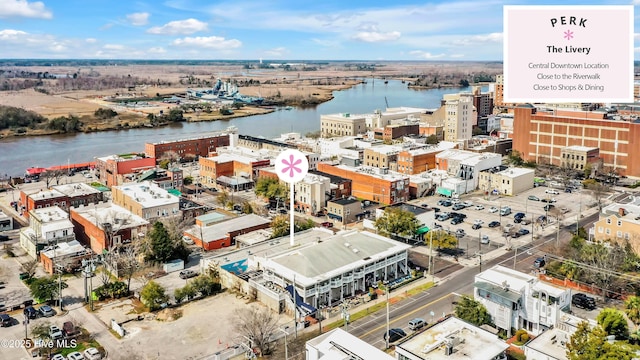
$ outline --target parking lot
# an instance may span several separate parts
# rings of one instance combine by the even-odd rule
[[[454,212],[466,215],[462,223],[452,225],[452,219],[436,222],[443,230],[455,233],[459,229],[463,230],[465,235],[459,238],[459,248],[467,256],[472,256],[479,251],[483,254],[505,244],[509,245],[512,238],[505,236],[505,226],[512,233],[521,229],[527,229],[529,233],[518,238],[521,244],[526,238],[533,242],[545,229],[554,228],[557,223],[556,215],[565,223],[571,219],[577,219],[580,212],[595,204],[594,200],[589,192],[575,190],[570,193],[560,191],[556,194],[547,194],[548,187],[536,187],[516,196],[484,195],[478,192],[461,196],[459,202],[471,202],[472,206],[457,210],[453,210],[453,206],[447,206],[438,205],[438,201],[446,198],[438,196],[429,197],[415,200],[412,203],[438,208],[442,212]],[[555,199],[554,207],[558,209],[566,208],[564,215],[557,211],[545,211],[544,207],[547,203],[528,199],[532,195],[540,199]],[[529,223],[525,225],[514,223],[514,214],[523,212]],[[512,210],[509,215],[501,216],[499,208],[508,207]],[[540,223],[533,221],[543,215],[547,217],[547,222]],[[489,239],[489,244],[481,244],[481,238],[486,235]],[[489,224],[495,221],[501,225],[490,229]],[[472,228],[474,222],[479,222],[482,226],[478,229]],[[491,210],[492,206],[496,210]]]

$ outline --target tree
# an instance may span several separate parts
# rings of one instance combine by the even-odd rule
[[[191,185],[193,183],[194,179],[192,176],[186,176],[183,180],[183,184],[186,185]]]
[[[239,335],[244,336],[251,340],[254,347],[258,349],[258,356],[266,355],[270,353],[271,337],[275,334],[278,329],[278,318],[270,309],[253,304],[248,307],[235,310],[235,330]]]
[[[28,274],[28,277],[31,278],[34,276],[38,265],[38,262],[35,260],[30,260],[23,263],[21,265],[21,271],[24,273]]]
[[[625,301],[625,312],[630,320],[635,324],[640,324],[640,296],[629,296]]]
[[[164,287],[153,281],[151,281],[146,285],[144,286],[140,294],[141,300],[148,308],[152,311],[159,309],[163,303],[166,303],[168,299]]]
[[[171,259],[173,252],[173,243],[169,234],[163,223],[159,221],[156,221],[153,226],[152,230],[148,234],[150,242],[150,249],[151,253],[147,254],[148,260],[160,262],[165,262]]]
[[[130,291],[130,286],[131,280],[134,274],[140,269],[142,265],[138,260],[137,252],[135,246],[127,246],[124,250],[116,253],[116,262],[118,270],[118,275],[126,279],[127,289],[127,293],[131,292]]]
[[[570,340],[566,346],[566,353],[568,360],[631,360],[633,357],[633,351],[630,350],[627,343],[618,341],[611,344],[605,340],[607,334],[599,325],[592,328],[591,329],[588,322],[584,321],[579,323],[577,329],[571,336]]]
[[[626,339],[629,334],[627,321],[623,313],[617,309],[609,308],[604,308],[598,315],[596,319],[598,323],[606,333],[608,335],[615,335],[617,339]]]
[[[608,191],[608,187],[599,182],[592,179],[584,180],[583,184],[586,189],[590,190],[597,204],[600,211],[602,210],[602,199],[607,195]]]
[[[34,278],[29,285],[30,292],[33,298],[38,300],[42,302],[46,302],[51,301],[59,297],[59,286],[64,289],[68,286],[65,281],[61,281],[61,287],[59,284],[59,280],[55,277],[51,276],[51,277]]]
[[[220,284],[214,281],[214,279],[210,276],[202,274],[198,276],[193,280],[191,281],[191,285],[194,290],[202,296],[208,296],[213,294],[221,289]]]
[[[439,141],[437,135],[433,134],[428,136],[427,137],[425,140],[426,144],[434,145],[439,143]]]
[[[465,79],[461,79],[459,82],[459,86],[462,87],[468,87],[469,85],[469,81]]]
[[[52,324],[47,321],[45,322],[40,322],[32,326],[31,330],[31,334],[34,339],[40,339],[44,341],[44,342],[48,342],[52,340],[50,332],[50,327]],[[52,349],[51,347],[47,346],[49,356],[51,355]]]
[[[288,235],[290,234],[290,229],[289,220],[287,216],[277,216],[272,220],[271,224],[272,234],[271,238],[276,238]],[[315,224],[310,218],[305,221],[295,221],[294,226],[294,233],[297,232],[309,229],[315,226]]]
[[[375,224],[376,230],[385,236],[395,235],[396,236],[401,236],[406,238],[414,236],[420,224],[413,213],[399,208],[387,208],[382,216],[375,220]]]
[[[485,306],[480,303],[469,296],[463,295],[460,299],[456,305],[454,310],[455,316],[474,325],[479,326],[486,324],[491,324],[491,317],[487,310]]]
[[[429,246],[432,240],[432,245],[438,249],[453,249],[457,246],[458,242],[456,237],[450,234],[445,231],[439,230],[441,231],[433,231],[433,235],[430,235],[430,233],[426,233],[424,236],[425,241],[425,245]],[[431,240],[431,236],[433,237]]]
[[[276,179],[269,177],[259,177],[256,182],[255,191],[256,195],[259,195],[270,199],[281,198],[285,198],[287,195],[287,190],[286,186]]]

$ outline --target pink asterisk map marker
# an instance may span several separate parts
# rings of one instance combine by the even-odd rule
[[[570,40],[574,37],[574,33],[570,30],[568,30],[564,32],[564,37],[565,39]]]
[[[289,160],[285,159],[281,159],[282,163],[286,166],[280,171],[283,173],[289,172],[289,177],[294,177],[294,170],[299,173],[303,171],[299,168],[295,166],[299,164],[303,161],[300,159],[296,159],[294,162],[294,155],[292,154],[290,155],[289,156]]]

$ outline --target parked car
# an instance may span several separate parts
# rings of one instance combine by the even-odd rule
[[[510,232],[510,231],[514,226],[513,224],[509,224],[509,223],[504,226],[503,231],[506,233]]]
[[[435,212],[433,213],[437,213],[441,211],[441,209],[437,207],[432,207],[431,209]]]
[[[465,208],[465,207],[462,203],[458,203],[458,204],[453,205],[452,209],[455,211],[461,210]]]
[[[408,322],[408,324],[410,329],[414,331],[417,330],[418,330],[427,325],[427,322],[423,319],[419,318],[415,318]]]
[[[388,333],[383,334],[383,339],[386,341],[388,337],[390,343],[395,342],[401,339],[406,336],[406,334],[402,329],[398,328],[391,328]]]
[[[547,219],[548,218],[544,215],[542,215],[538,217],[537,220],[538,223],[546,223]]]
[[[49,330],[49,335],[52,340],[56,340],[61,339],[63,338],[63,334],[59,327],[55,325],[50,325]]]
[[[480,224],[475,223],[472,225],[472,229],[475,230],[477,230],[481,228],[483,226]]]
[[[470,201],[465,201],[461,204],[464,205],[465,207],[469,207],[473,206],[473,203]]]
[[[565,188],[564,192],[567,193],[572,193],[572,189],[570,188]]]
[[[51,317],[55,315],[55,310],[48,305],[43,305],[43,306],[39,308],[39,313],[40,311],[41,316],[46,317]]]
[[[454,217],[451,221],[450,223],[453,225],[457,225],[463,222],[463,218],[459,217]]]
[[[506,206],[500,209],[500,212],[501,216],[506,216],[510,214],[511,212],[511,208]]]
[[[555,208],[555,206],[551,204],[548,204],[546,205],[542,208],[546,211],[549,211],[554,208]]]
[[[441,221],[445,221],[449,219],[451,217],[450,213],[447,212],[443,212],[438,215],[437,220]]]
[[[62,330],[64,337],[68,338],[73,337],[79,334],[79,331],[71,321],[66,321],[68,322],[64,322]]]
[[[493,206],[490,209],[489,207],[489,212],[491,213],[495,213],[500,210],[497,207]]]
[[[64,355],[60,354],[56,354],[51,357],[51,360],[67,360]]]
[[[484,224],[484,221],[480,219],[476,219],[475,221],[474,219],[474,224],[478,224],[480,225]]]
[[[461,203],[460,199],[456,198],[452,199],[451,198],[451,203],[454,204],[456,204]]]
[[[481,244],[489,244],[490,242],[489,236],[487,235],[482,235],[481,240]]]
[[[538,196],[531,195],[529,197],[528,195],[528,200],[536,201],[540,201],[540,198],[536,197]]]
[[[12,326],[13,322],[13,318],[7,314],[0,314],[0,327],[7,327]]]
[[[484,210],[485,207],[482,205],[476,205],[475,208],[475,210]]]
[[[25,308],[23,312],[25,317],[29,319],[36,319],[38,316],[38,311],[34,308],[31,306],[29,306]]]
[[[526,229],[522,228],[517,232],[521,234],[519,235],[526,235],[530,233],[530,231]]]
[[[500,222],[496,221],[493,221],[488,224],[488,227],[492,228],[500,226]]]
[[[572,305],[576,306],[576,307],[585,309],[590,310],[592,310],[596,308],[596,303],[594,298],[585,294],[581,293],[577,293],[572,296]]]
[[[519,232],[515,232],[511,234],[511,237],[515,239],[515,238],[519,238],[522,234],[519,233]]]
[[[525,217],[525,213],[521,212],[517,212],[519,213],[514,214],[514,218],[523,218]]]
[[[79,352],[75,351],[75,352],[70,353],[67,355],[67,359],[70,360],[84,360],[84,356]]]
[[[5,235],[1,235],[0,233],[0,242],[8,241],[9,240],[9,236]]]
[[[92,347],[87,349],[84,351],[84,357],[88,360],[100,360],[102,359],[102,355],[96,348]]]
[[[452,206],[452,202],[449,200],[440,200],[439,202],[438,200],[438,205],[447,207]]]
[[[456,231],[456,235],[457,237],[461,237],[465,235],[465,233],[464,229],[457,229]]]
[[[542,268],[546,265],[546,261],[545,258],[541,257],[538,257],[534,262],[534,268],[538,268],[536,269]]]
[[[331,222],[323,222],[322,224],[321,222],[321,226],[327,228],[332,228],[334,224]]]
[[[179,277],[182,279],[188,279],[194,277],[198,275],[199,274],[194,271],[190,270],[184,270],[179,273]]]
[[[551,189],[547,189],[546,188],[545,193],[555,195],[559,195],[559,192],[557,190]]]

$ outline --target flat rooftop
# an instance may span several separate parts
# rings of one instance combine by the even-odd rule
[[[269,259],[274,268],[279,267],[300,275],[297,279],[301,283],[309,284],[325,280],[342,273],[346,270],[364,265],[397,253],[406,252],[411,246],[387,238],[373,233],[355,231],[341,232],[326,240],[299,249],[295,249],[283,254]]]
[[[574,146],[570,146],[562,148],[561,150],[565,150],[587,152],[594,150],[598,150],[598,148],[596,147],[591,147],[576,145],[572,145]]]
[[[83,183],[72,183],[68,184],[53,186],[52,188],[57,191],[70,197],[84,196],[101,193],[99,190],[87,184]]]
[[[495,266],[476,275],[475,280],[477,282],[484,282],[499,285],[501,286],[504,283],[508,284],[510,290],[517,291],[519,292],[524,289],[527,283],[533,283],[537,281],[537,278],[533,276],[514,270],[498,265]]]
[[[149,208],[168,205],[174,205],[178,209],[179,202],[179,198],[170,194],[170,193],[149,181],[145,181],[140,183],[128,183],[115,187],[121,190],[126,195],[140,203],[143,208]]]
[[[396,204],[390,205],[384,208],[385,209],[392,208],[396,208],[401,209],[401,210],[410,212],[417,216],[430,211],[434,211],[432,209],[428,209],[421,206],[411,204],[407,203],[398,203]]]
[[[396,346],[396,354],[407,352],[422,359],[437,360],[467,359],[472,360],[491,360],[496,356],[504,352],[508,347],[506,343],[490,332],[452,316],[432,326]],[[452,345],[452,354],[448,355],[444,352],[447,343]]]
[[[71,209],[71,211],[76,213],[91,223],[98,224],[99,229],[102,229],[102,224],[107,223],[113,224],[116,229],[123,230],[121,229],[135,228],[149,224],[148,221],[113,203],[108,202],[93,205],[81,206]]]
[[[45,190],[40,190],[36,192],[30,194],[27,196],[35,201],[41,200],[50,199],[66,196],[64,194],[54,189],[47,189]]]
[[[524,175],[530,174],[534,174],[534,170],[532,169],[527,168],[511,167],[513,168],[508,168],[498,173],[504,176],[512,178],[515,178]]]
[[[315,349],[319,352],[318,360],[350,360],[354,359],[349,353],[353,354],[359,359],[374,360],[393,360],[393,357],[345,331],[339,328],[337,328],[314,338],[308,341],[306,346]],[[350,352],[347,353],[340,348],[346,349]]]
[[[89,255],[93,252],[91,250],[86,248],[82,245],[76,240],[74,240],[67,242],[61,242],[49,248],[45,248],[42,254],[50,259],[55,259],[56,257],[77,256],[82,256]]]
[[[329,202],[335,203],[342,206],[347,205],[354,203],[359,202],[357,199],[353,198],[346,198],[342,199],[330,200]]]
[[[234,231],[262,225],[270,224],[269,220],[254,214],[250,214],[242,216],[224,221],[218,222],[210,226],[204,226],[202,229],[202,236],[204,241],[207,242],[216,241],[227,236],[227,234]],[[197,225],[188,229],[186,232],[195,237],[200,239],[200,229]]]
[[[48,207],[37,209],[33,209],[29,212],[42,223],[53,222],[67,219],[69,218],[69,214],[58,206],[51,206],[53,207]]]
[[[408,179],[408,175],[401,174],[396,172],[390,171],[381,174],[379,168],[369,167],[365,166],[353,167],[345,165],[335,165],[335,167],[344,170],[364,174],[389,181],[400,181],[398,180]]]
[[[570,337],[565,331],[559,330],[557,327],[546,331],[536,337],[525,345],[525,348],[529,348],[535,351],[545,355],[550,359],[565,360],[567,359],[566,352],[567,350],[565,344],[569,343]]]

